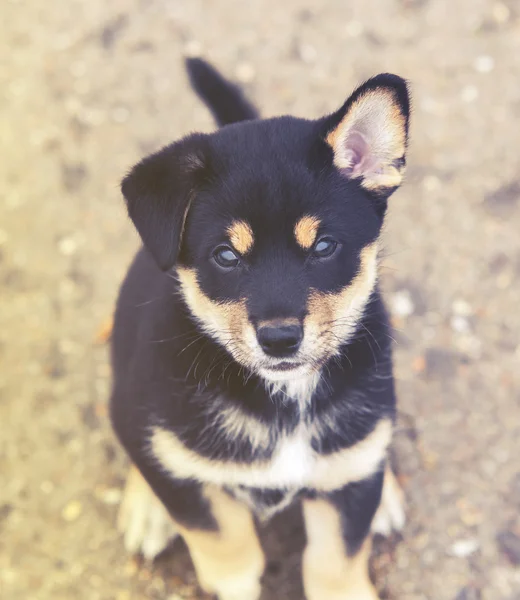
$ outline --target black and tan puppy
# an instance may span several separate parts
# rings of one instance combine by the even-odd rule
[[[133,463],[120,516],[128,549],[153,558],[177,532],[187,542],[202,588],[224,600],[257,600],[265,560],[255,533],[254,517],[267,518],[296,500],[302,501],[307,537],[302,569],[307,600],[365,600],[378,598],[368,576],[370,529],[387,530],[403,523],[399,489],[386,464],[395,411],[390,338],[385,310],[377,286],[379,238],[388,200],[403,178],[410,102],[405,82],[395,75],[381,74],[359,87],[335,114],[313,121],[289,117],[261,120],[239,92],[201,60],[190,60],[187,65],[194,88],[209,105],[222,128],[210,135],[193,134],[142,160],[123,181],[122,188],[130,216],[144,243],[125,279],[117,307],[113,337],[114,387],[111,406],[113,425]]]

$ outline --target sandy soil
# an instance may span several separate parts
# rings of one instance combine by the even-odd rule
[[[520,175],[520,3],[477,0],[324,0],[320,2],[289,0],[128,0],[2,1],[0,7],[0,155],[0,370],[0,597],[6,600],[200,599],[186,551],[179,543],[152,567],[127,556],[114,524],[126,462],[107,423],[107,404],[110,376],[104,332],[120,281],[138,241],[124,214],[117,184],[125,170],[144,154],[192,130],[211,130],[211,118],[188,89],[180,58],[183,51],[201,52],[242,83],[268,116],[283,113],[314,117],[337,107],[357,83],[377,72],[392,71],[407,77],[412,84],[415,108],[407,185],[392,198],[387,228],[383,280],[396,328],[396,367],[401,413],[395,452],[409,502],[409,520],[401,540],[379,543],[374,558],[375,581],[386,598],[408,600],[511,600],[520,598]],[[304,542],[297,510],[278,518],[262,534],[269,553],[265,600],[301,600],[298,547]]]

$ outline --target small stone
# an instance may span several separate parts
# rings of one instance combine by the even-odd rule
[[[435,378],[441,380],[446,380],[456,375],[457,371],[457,367],[460,361],[460,356],[453,351],[438,347],[431,347],[426,349],[424,356],[426,364],[425,375],[429,378]]]
[[[441,180],[437,177],[433,175],[428,175],[422,180],[422,184],[425,190],[429,192],[435,191],[441,188],[442,184]]]
[[[83,509],[81,502],[77,500],[73,500],[68,503],[64,508],[61,513],[64,520],[68,522],[72,522],[77,520],[81,514]]]
[[[499,532],[496,539],[500,550],[508,559],[512,565],[519,566],[520,564],[520,536],[510,530],[503,530],[505,531]]]
[[[299,58],[305,63],[309,64],[315,62],[318,54],[314,46],[310,44],[306,43],[302,43],[297,46],[297,53]]]
[[[357,37],[361,36],[364,32],[364,27],[362,23],[358,21],[355,20],[348,22],[345,28],[346,33],[351,37]]]
[[[464,558],[468,557],[473,554],[479,549],[479,545],[478,540],[474,539],[462,539],[455,542],[450,548],[450,554],[458,558]]]
[[[65,256],[71,256],[76,253],[78,246],[77,241],[71,236],[65,237],[60,240],[58,244],[58,248],[61,254]]]
[[[106,119],[106,115],[104,111],[100,109],[96,108],[87,108],[82,111],[80,117],[80,121],[86,125],[95,127],[101,125]]]
[[[470,333],[459,333],[459,334],[454,341],[454,344],[459,351],[463,354],[466,355],[475,360],[480,358],[482,353],[482,342],[474,335]]]
[[[468,500],[465,498],[460,498],[456,504],[459,511],[460,519],[466,526],[470,527],[481,524],[484,519],[483,513]]]
[[[130,116],[130,112],[128,108],[123,106],[119,106],[112,109],[111,114],[112,120],[117,123],[123,123],[127,122]]]
[[[412,362],[412,368],[414,372],[418,373],[422,373],[425,371],[426,367],[426,361],[424,357],[425,356],[416,356]]]
[[[113,316],[108,317],[101,323],[95,336],[95,342],[98,344],[102,344],[107,342],[110,338],[112,334],[113,326]]]
[[[481,596],[480,591],[473,587],[466,586],[456,596],[455,600],[480,600]]]
[[[69,70],[72,76],[76,78],[83,77],[86,73],[87,69],[86,64],[84,61],[77,61],[70,64],[69,69]]]
[[[499,24],[503,24],[507,22],[510,18],[511,12],[508,6],[502,2],[495,2],[492,8],[492,15],[495,22]]]
[[[238,65],[235,71],[236,78],[242,83],[251,83],[255,79],[256,73],[254,67],[249,63],[242,62]]]
[[[25,204],[25,198],[20,194],[18,190],[13,190],[8,192],[5,198],[5,207],[11,210],[16,209]]]
[[[45,480],[40,484],[40,488],[43,493],[48,495],[48,494],[52,493],[54,489],[54,485],[52,481]]]
[[[474,68],[477,72],[485,74],[493,71],[495,64],[493,57],[486,55],[481,55],[475,59],[473,64]]]
[[[400,317],[405,318],[410,316],[415,312],[415,308],[410,292],[405,289],[397,292],[391,297],[392,310],[394,314]]]
[[[470,330],[470,326],[469,321],[465,317],[457,315],[453,315],[450,320],[451,329],[457,333],[468,333]]]
[[[464,317],[468,317],[473,314],[473,309],[469,303],[462,299],[456,299],[452,305],[452,312],[456,315]]]
[[[201,43],[196,40],[189,40],[185,45],[183,50],[186,57],[193,58],[197,58],[201,56],[203,49]]]
[[[104,504],[109,505],[116,505],[120,503],[122,494],[120,489],[116,488],[109,488],[105,489],[97,490],[96,495]]]
[[[478,99],[479,94],[478,87],[471,85],[467,85],[462,89],[461,94],[461,100],[466,103],[471,103]]]

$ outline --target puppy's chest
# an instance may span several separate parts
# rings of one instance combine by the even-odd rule
[[[259,427],[248,421],[242,423],[234,429],[226,428],[226,436],[212,437],[219,428],[209,428],[204,432],[208,446],[215,449],[215,455],[211,452],[204,455],[189,448],[171,430],[156,428],[152,436],[151,445],[156,458],[177,477],[197,479],[202,482],[212,483],[233,489],[247,488],[264,489],[301,490],[307,488],[320,491],[331,491],[354,481],[359,481],[373,474],[380,466],[391,438],[392,425],[389,419],[376,420],[371,431],[354,443],[339,444],[325,452],[319,443],[325,440],[327,431],[317,431],[316,424],[299,424],[289,433],[281,433],[273,437],[268,426]],[[254,448],[253,452],[245,452],[244,448]],[[246,460],[240,460],[246,454],[250,457]]]
[[[292,488],[290,489],[253,488],[245,486],[226,486],[225,490],[238,500],[246,504],[253,512],[259,520],[264,521],[268,520],[277,513],[285,509],[298,497],[302,495],[303,490],[296,489]]]

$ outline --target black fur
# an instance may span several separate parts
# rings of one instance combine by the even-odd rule
[[[237,122],[256,119],[259,115],[254,107],[247,101],[239,88],[226,80],[208,63],[198,58],[193,58],[186,61],[186,65],[191,84],[199,96],[206,104],[212,113],[218,125],[222,126]]]
[[[359,482],[351,483],[339,490],[329,494],[328,498],[337,508],[341,516],[343,538],[348,555],[353,556],[358,552],[369,532],[371,523],[381,499],[383,484],[383,470],[377,472],[371,477]]]
[[[393,75],[382,75],[367,82],[333,115],[314,121],[285,117],[262,121],[240,92],[201,60],[189,60],[187,66],[193,86],[210,107],[219,124],[227,126],[210,135],[195,134],[165,148],[140,162],[123,181],[122,189],[130,215],[146,246],[138,253],[123,284],[117,306],[112,345],[114,386],[111,403],[112,423],[125,449],[174,518],[187,526],[211,530],[217,526],[201,493],[201,482],[167,477],[150,455],[149,430],[157,424],[171,431],[186,447],[207,459],[247,464],[271,459],[279,441],[302,423],[316,426],[311,445],[315,452],[325,456],[359,443],[385,418],[394,419],[395,404],[388,320],[377,286],[358,319],[355,334],[342,345],[338,354],[315,366],[321,370],[320,381],[305,407],[285,398],[283,392],[272,390],[255,370],[238,362],[226,346],[206,333],[188,307],[173,267],[195,269],[200,290],[216,304],[246,299],[247,311],[252,324],[275,318],[305,319],[310,290],[335,294],[350,284],[360,269],[360,252],[379,237],[387,200],[393,189],[367,192],[358,180],[344,177],[333,164],[333,151],[324,138],[341,121],[352,102],[368,89],[389,88],[397,95],[402,113],[408,118],[409,104],[405,82]],[[381,494],[381,472],[365,482],[351,484],[327,496],[341,511],[349,554],[358,549],[366,535]],[[215,262],[214,249],[227,241],[224,234],[235,220],[246,220],[255,233],[254,246],[236,269],[224,272]],[[333,258],[317,260],[295,242],[294,223],[305,214],[318,215],[321,231],[339,243]],[[230,406],[267,427],[270,435],[262,444],[252,445],[246,435],[231,438],[218,416]],[[286,496],[313,495],[313,489],[235,489],[238,498],[246,491],[260,511],[281,505]]]

